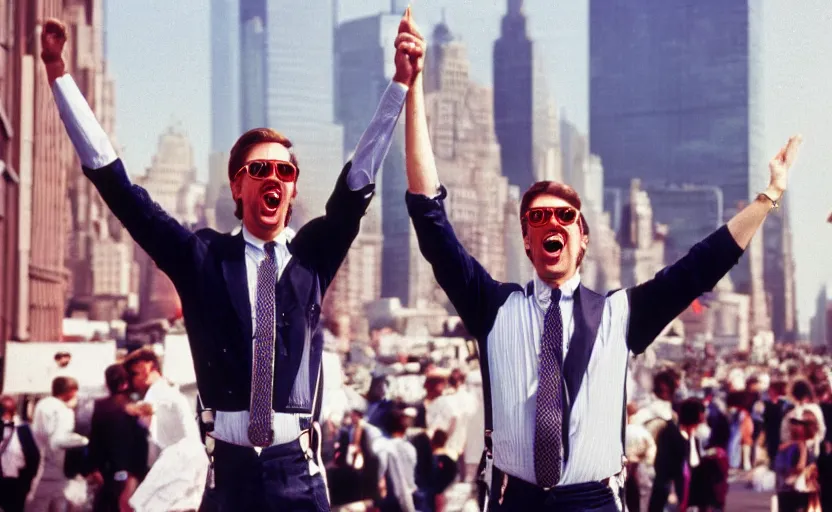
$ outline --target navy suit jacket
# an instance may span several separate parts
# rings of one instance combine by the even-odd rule
[[[142,187],[131,184],[121,161],[117,160],[104,168],[84,171],[109,207],[134,239],[170,278],[179,294],[193,358],[199,392],[205,407],[225,411],[247,411],[250,402],[252,359],[252,319],[245,263],[245,243],[241,233],[234,236],[208,229],[192,232],[164,212]],[[356,191],[349,190],[345,178],[351,164],[347,163],[339,176],[333,193],[326,204],[326,213],[303,226],[289,245],[292,258],[277,283],[275,371],[273,409],[278,412],[311,413],[314,390],[320,367],[323,344],[319,320],[321,299],[336,273],[359,229],[360,221],[374,193],[374,183]],[[300,368],[302,353],[308,345],[310,349],[309,370]]]

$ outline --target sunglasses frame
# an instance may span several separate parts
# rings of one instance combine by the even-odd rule
[[[580,212],[575,208],[571,206],[561,206],[557,207],[538,207],[530,208],[525,212],[523,217],[530,227],[542,227],[549,223],[553,216],[561,226],[566,227],[576,223],[580,216]],[[530,216],[533,211],[544,211],[544,217],[542,221],[538,223],[532,222]],[[558,212],[573,211],[574,213],[574,218],[568,222],[563,221]]]
[[[293,183],[297,182],[299,174],[297,167],[292,162],[284,160],[260,159],[248,161],[239,169],[235,175],[235,179],[243,172],[247,173],[250,178],[257,180],[263,180],[273,175],[279,180],[288,183]],[[250,165],[254,163],[265,163],[270,165],[270,173],[263,177],[254,176],[250,170]],[[278,167],[281,165],[286,165],[292,168],[294,172],[291,180],[284,179],[278,172]]]

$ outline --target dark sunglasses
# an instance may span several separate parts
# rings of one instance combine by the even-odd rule
[[[255,160],[247,163],[236,173],[235,177],[245,171],[251,178],[260,180],[265,179],[273,175],[278,179],[284,182],[291,183],[296,181],[298,176],[298,171],[295,165],[290,162],[279,160]]]
[[[529,209],[524,216],[530,226],[539,227],[548,224],[553,216],[561,226],[568,226],[574,223],[578,217],[578,211],[572,207],[538,207]]]

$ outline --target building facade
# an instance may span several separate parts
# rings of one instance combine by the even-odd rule
[[[759,2],[704,2],[697,0],[649,1],[647,5],[640,3],[590,0],[590,148],[604,160],[606,186],[627,189],[632,178],[640,178],[645,186],[680,184],[715,186],[722,189],[724,217],[728,218],[766,185],[768,154],[761,148],[763,123],[761,99],[762,7]],[[731,274],[739,291],[749,293],[752,279],[746,260]],[[667,219],[657,216],[657,222],[667,223]]]
[[[500,146],[502,173],[523,192],[534,182],[544,179],[558,179],[560,163],[557,111],[550,98],[539,50],[527,34],[527,21],[523,8],[523,0],[507,0],[507,14],[502,19],[500,38],[494,43],[493,60],[493,107],[497,140]]]

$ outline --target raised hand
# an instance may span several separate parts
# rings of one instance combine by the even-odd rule
[[[405,85],[410,86],[416,77],[422,70],[424,65],[425,41],[412,18],[411,9],[408,7],[400,23],[398,34],[394,43],[396,50],[395,63],[396,69],[394,80]]]
[[[65,25],[61,22],[55,19],[49,19],[44,23],[41,35],[41,58],[46,67],[48,78],[51,83],[65,73],[65,65],[62,54],[67,38],[67,30]]]
[[[778,199],[785,191],[787,187],[788,177],[788,173],[796,158],[798,149],[802,142],[802,135],[795,135],[790,138],[777,154],[770,162],[770,180],[768,192],[777,195],[772,199]]]

